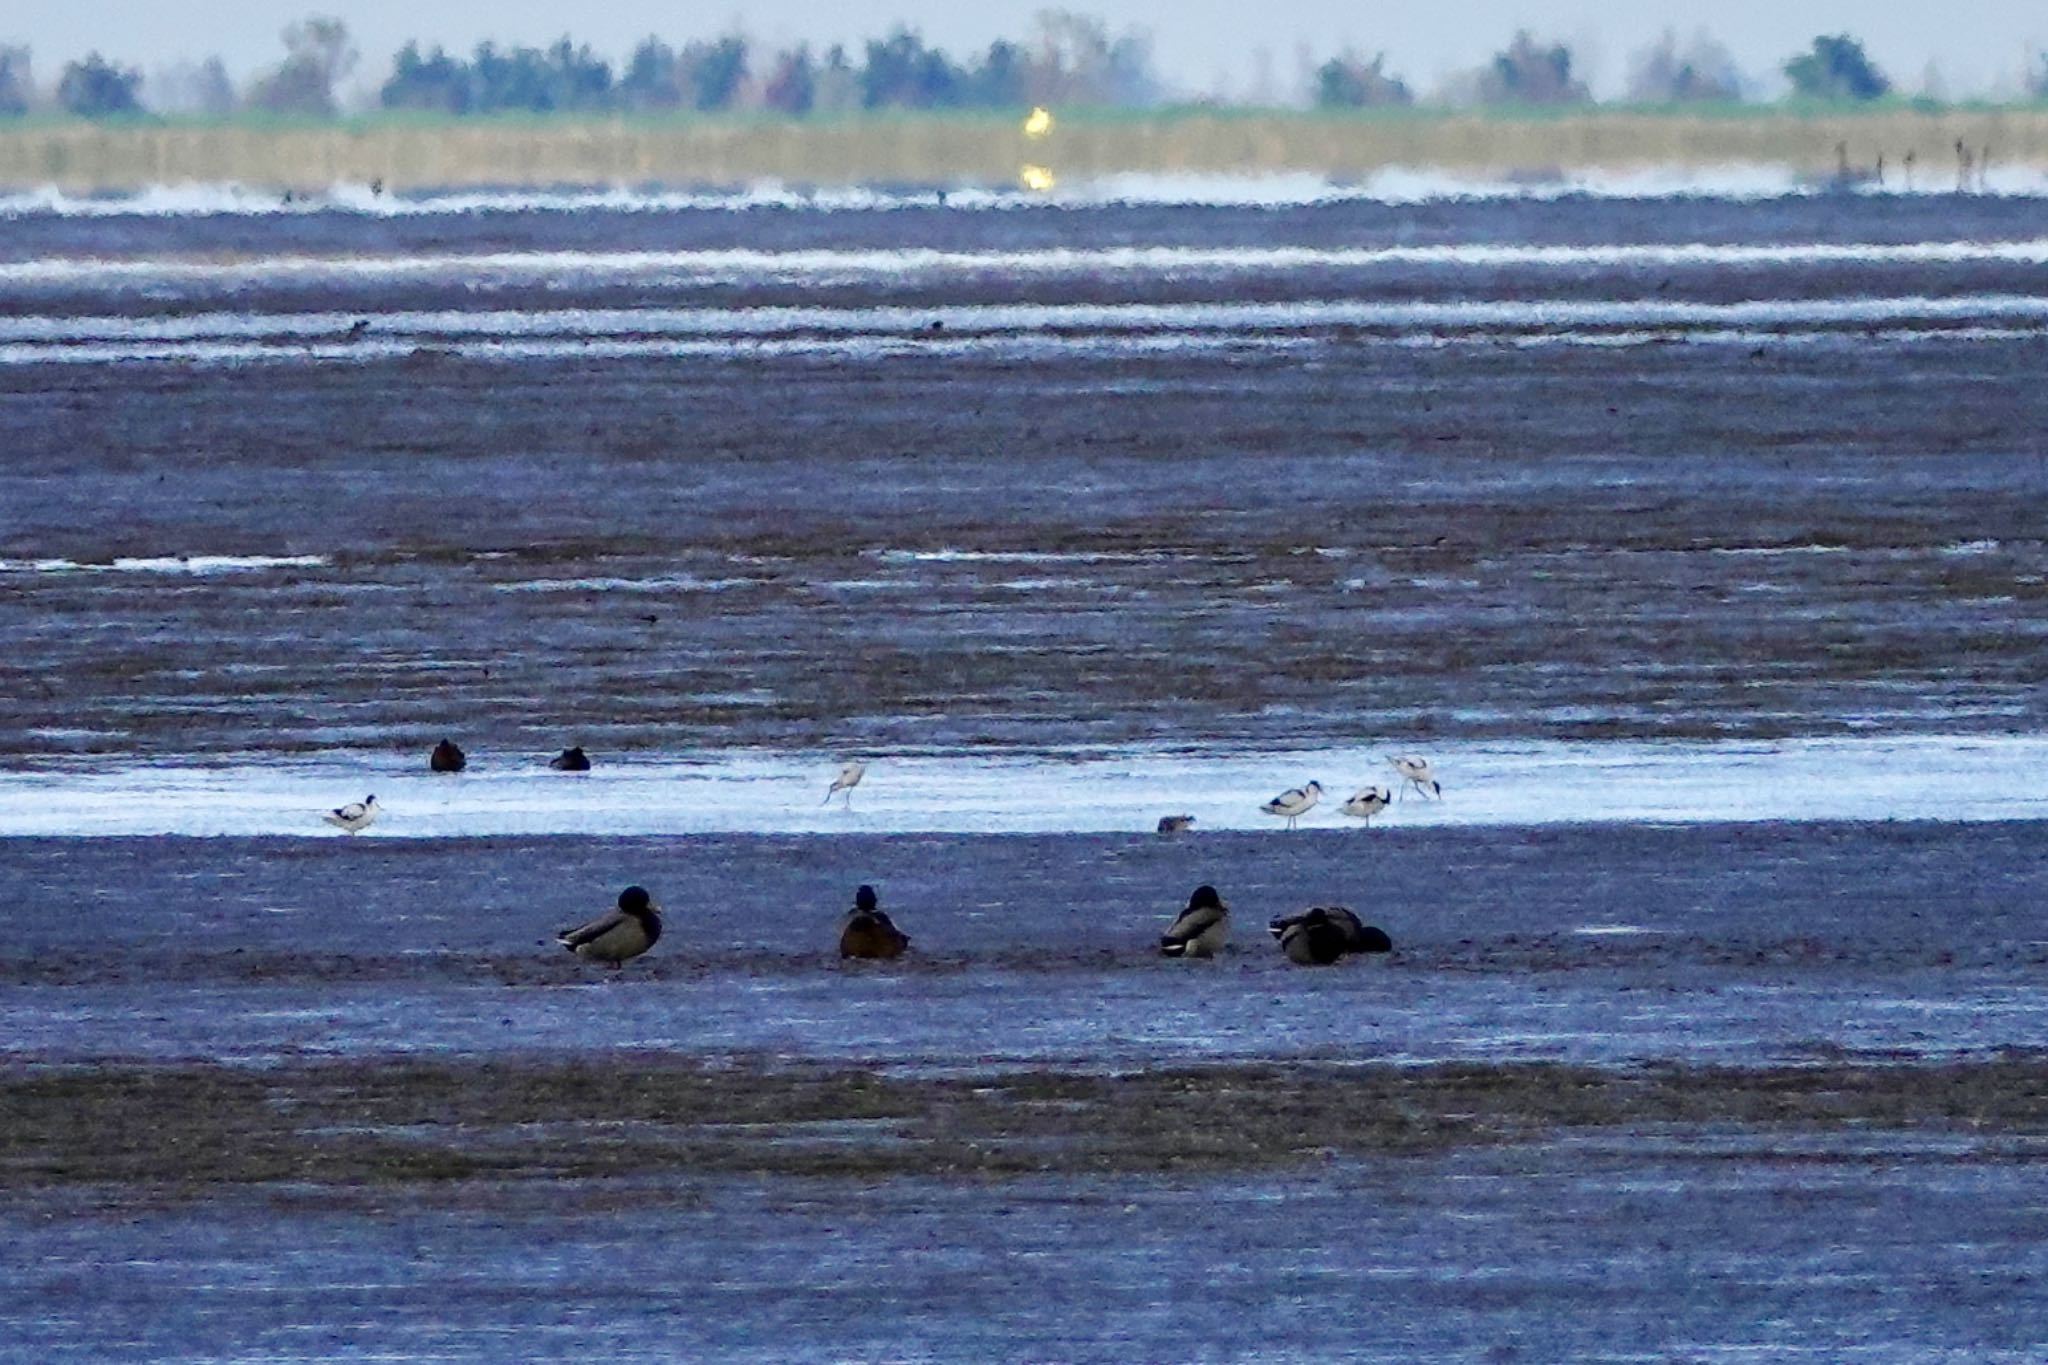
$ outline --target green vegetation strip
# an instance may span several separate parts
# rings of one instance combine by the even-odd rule
[[[27,1068],[0,1071],[0,1190],[120,1187],[176,1198],[228,1187],[278,1185],[420,1190],[450,1181],[658,1180],[714,1174],[960,1178],[1277,1169],[1339,1157],[1435,1152],[1458,1146],[1541,1140],[1565,1130],[1663,1125],[1818,1130],[1848,1126],[1955,1131],[2005,1137],[2048,1135],[2048,1059],[2031,1055],[1939,1064],[1876,1064],[1839,1060],[1799,1067],[1593,1069],[1554,1064],[1402,1066],[1270,1063],[1116,1074],[1047,1070],[919,1079],[844,1068],[712,1064],[624,1052],[593,1061],[360,1061],[253,1070],[212,1065]]]

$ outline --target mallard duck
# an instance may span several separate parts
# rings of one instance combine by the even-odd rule
[[[647,952],[661,936],[662,924],[658,911],[645,888],[630,886],[619,894],[617,908],[578,927],[559,933],[558,942],[582,959],[607,963],[616,970],[626,961]]]
[[[459,773],[466,767],[466,756],[461,748],[444,737],[434,747],[430,754],[429,765],[432,771],[438,773]]]
[[[1368,822],[1374,816],[1384,811],[1394,801],[1393,793],[1386,788],[1369,785],[1360,789],[1339,808],[1342,814]]]
[[[846,762],[828,788],[823,804],[828,804],[834,795],[844,792],[846,804],[850,810],[851,790],[862,782],[866,769],[866,763],[857,759]]]
[[[548,763],[551,769],[560,771],[581,772],[589,771],[592,767],[589,758],[579,745],[564,750]]]
[[[1195,816],[1188,814],[1177,814],[1160,817],[1157,824],[1157,833],[1164,835],[1178,834],[1190,830],[1195,823]]]
[[[1280,946],[1290,960],[1300,965],[1329,965],[1340,959],[1349,948],[1349,937],[1346,927],[1333,918],[1320,906],[1290,918],[1278,931]]]
[[[901,955],[909,946],[910,940],[879,907],[876,893],[872,886],[862,885],[857,889],[854,906],[844,917],[839,949],[841,958],[892,959]]]
[[[1382,953],[1392,951],[1391,938],[1379,927],[1364,924],[1353,911],[1343,906],[1316,906],[1293,915],[1276,917],[1269,924],[1269,929],[1292,961],[1305,965],[1330,963],[1345,953]]]
[[[372,794],[362,801],[348,803],[322,815],[325,821],[351,834],[358,833],[374,822],[380,813],[376,797]]]
[[[1303,787],[1287,790],[1259,807],[1263,813],[1286,818],[1288,829],[1294,829],[1296,820],[1319,802],[1322,791],[1318,781],[1310,781]]]
[[[1411,788],[1426,796],[1441,799],[1441,784],[1436,778],[1429,760],[1419,756],[1395,756],[1387,759],[1388,764],[1404,779],[1401,795]]]
[[[1172,922],[1160,941],[1161,953],[1168,956],[1195,958],[1210,958],[1224,946],[1228,927],[1228,908],[1212,885],[1201,885],[1193,892],[1186,907]]]

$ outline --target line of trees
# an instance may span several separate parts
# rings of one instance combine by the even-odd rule
[[[1000,39],[972,57],[956,60],[904,26],[851,52],[841,45],[761,51],[738,33],[674,46],[649,36],[618,66],[566,36],[547,48],[482,43],[465,56],[408,42],[375,92],[378,107],[457,116],[521,113],[627,114],[761,110],[793,117],[877,109],[1015,108],[1030,105],[1145,107],[1162,101],[1147,37],[1136,31],[1112,35],[1101,21],[1069,10],[1040,12],[1022,41]],[[241,111],[314,118],[336,117],[359,56],[342,21],[317,15],[285,28],[283,61],[238,89],[217,57],[145,76],[93,53],[65,65],[52,91],[39,91],[25,47],[0,45],[0,117],[19,116],[49,105],[86,119],[132,117],[154,110],[225,116]],[[1584,105],[1593,100],[1569,46],[1520,32],[1485,65],[1452,79],[1434,98],[1443,104],[1521,107]],[[1625,99],[1643,106],[1738,102],[1750,85],[1726,48],[1703,32],[1685,41],[1669,31],[1632,60]],[[1780,66],[1795,99],[1848,104],[1885,98],[1896,89],[1853,36],[1821,35]],[[1312,68],[1307,79],[1309,102],[1330,109],[1408,106],[1419,102],[1411,84],[1388,69],[1386,55],[1346,51]],[[2031,53],[2022,79],[2029,98],[2048,99],[2048,55]]]
[[[1566,44],[1540,41],[1524,29],[1484,66],[1457,79],[1448,93],[1452,103],[1532,107],[1590,104],[1593,96],[1574,70],[1574,55]],[[1739,102],[1748,83],[1725,46],[1703,32],[1684,42],[1668,31],[1633,58],[1625,97],[1630,104],[1648,105]],[[1866,102],[1892,94],[1894,86],[1869,57],[1860,41],[1846,34],[1817,36],[1809,49],[1787,60],[1782,67],[1795,99],[1837,103]],[[1324,64],[1317,72],[1314,101],[1325,108],[1412,105],[1415,97],[1406,82],[1385,73],[1383,52],[1366,61],[1349,52]],[[2026,84],[2031,98],[2048,98],[2048,60],[2036,55]]]
[[[480,44],[467,59],[411,43],[400,51],[378,97],[382,108],[427,110],[452,115],[500,113],[718,111],[755,107],[793,116],[860,109],[1008,108],[1038,103],[1141,107],[1158,99],[1148,42],[1139,34],[1111,35],[1100,21],[1064,10],[1041,13],[1025,41],[998,40],[972,59],[957,61],[901,27],[854,54],[837,44],[817,53],[808,43],[759,57],[741,35],[689,42],[678,49],[652,36],[638,45],[619,69],[566,37],[546,49]]]

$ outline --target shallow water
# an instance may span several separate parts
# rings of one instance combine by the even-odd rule
[[[1409,1361],[1782,1359],[1812,1356],[1871,1365],[2032,1360],[2040,1342],[2037,1285],[2048,1269],[2048,1221],[2032,1158],[1891,1137],[1820,1145],[1797,1156],[1737,1139],[1584,1143],[1549,1153],[1516,1150],[1333,1166],[1306,1179],[1016,1181],[993,1188],[908,1180],[868,1189],[837,1182],[697,1182],[613,1204],[609,1192],[572,1186],[488,1210],[408,1207],[359,1211],[246,1200],[121,1214],[122,1255],[106,1256],[107,1224],[60,1202],[0,1214],[28,1274],[0,1288],[0,1323],[23,1355],[46,1360],[289,1361],[374,1357],[405,1360],[624,1359],[945,1361],[972,1358]]]
[[[2048,313],[2037,183],[1990,195],[1820,195],[1735,172],[1717,195],[1641,183],[1446,196],[1411,178],[1371,188],[1109,186],[1043,203],[990,194],[473,196],[280,205],[230,191],[169,191],[129,203],[0,199],[0,1058],[9,1068],[198,1062],[262,1074],[307,1061],[567,1058],[619,1077],[649,1054],[739,1069],[806,1063],[920,1076],[1257,1062],[1887,1065],[2048,1049],[2041,855]],[[2042,1336],[2037,1134],[1915,1131],[1582,1132],[1503,1150],[1171,1179],[435,1186],[365,1191],[27,1188],[0,1171],[0,1224],[29,1272],[0,1280],[1,1355],[27,1359],[549,1358],[1610,1359],[2022,1360]],[[1337,900],[1392,932],[1391,959],[1293,969],[1263,933],[1269,915]],[[656,892],[669,930],[613,981],[550,942],[636,881]],[[916,941],[904,963],[853,968],[832,955],[837,914],[868,881]],[[1233,904],[1234,949],[1217,963],[1162,962],[1155,936],[1201,881]],[[1436,761],[1444,800],[1407,797],[1362,829],[1334,807],[1409,751]],[[1257,803],[1312,777],[1329,795],[1292,834]],[[386,817],[353,839],[318,816],[375,791]],[[850,806],[820,801],[841,758],[872,760]],[[472,753],[459,778],[424,771],[444,734]],[[592,750],[587,776],[544,769],[568,743]]]
[[[2036,200],[2023,196],[1780,197],[993,203],[907,200],[813,208],[753,199],[549,208],[514,200],[290,213],[14,210],[0,271],[0,402],[11,443],[0,494],[0,758],[77,755],[108,761],[416,751],[448,732],[473,749],[693,758],[717,750],[996,755],[1187,748],[1225,756],[1464,743],[2040,733],[2047,553],[2040,358],[2048,333]]]
[[[1294,1057],[1416,1062],[1516,1059],[1625,1064],[1672,1056],[1756,1065],[1842,1054],[1939,1059],[2048,1046],[2048,943],[2032,911],[2045,890],[2035,822],[1967,824],[1620,826],[1225,834],[1166,840],[1150,835],[703,836],[629,839],[20,839],[0,841],[0,864],[18,911],[0,967],[0,1020],[17,1060],[222,1059],[244,1062],[382,1054],[509,1055],[643,1048],[714,1059],[805,1058],[920,1072],[1041,1064],[1104,1068]],[[1264,930],[1270,917],[1330,901],[1351,905],[1394,937],[1395,954],[1315,972],[1289,966]],[[645,884],[667,911],[662,942],[617,977],[563,955],[552,932],[598,912],[627,881]],[[1198,882],[1214,883],[1233,907],[1233,952],[1212,964],[1161,960],[1156,937]],[[838,963],[837,920],[859,882],[873,883],[916,949],[899,965]]]
[[[1127,752],[988,756],[904,755],[872,762],[854,791],[821,801],[838,766],[826,757],[724,749],[682,761],[652,757],[603,758],[585,773],[554,773],[543,754],[478,754],[461,775],[432,774],[417,758],[360,757],[280,760],[262,765],[103,764],[62,759],[0,774],[0,836],[262,835],[378,839],[500,835],[1044,833],[1151,832],[1163,814],[1193,815],[1197,832],[1283,828],[1285,821],[1259,808],[1283,790],[1319,780],[1325,795],[1294,827],[1353,831],[1584,824],[1811,822],[1854,820],[1988,821],[2039,818],[2048,811],[2048,742],[2033,736],[1978,735],[1702,744],[1626,742],[1432,745],[1433,792],[1405,782],[1382,750],[1277,751],[1248,755]],[[337,805],[373,794],[378,798],[378,820],[356,836],[344,835],[322,818]],[[1374,787],[1391,803],[1365,820],[1342,813],[1348,796]]]

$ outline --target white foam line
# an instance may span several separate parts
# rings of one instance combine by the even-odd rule
[[[1547,200],[1570,197],[1633,200],[1695,198],[1742,202],[1840,193],[1833,185],[1802,177],[1781,164],[1736,162],[1698,167],[1590,168],[1539,180],[1461,174],[1420,166],[1391,166],[1357,179],[1335,179],[1311,172],[1260,174],[1131,173],[1065,179],[1052,194],[986,186],[892,191],[860,186],[796,187],[769,180],[734,189],[685,189],[618,186],[542,191],[512,189],[381,194],[362,183],[339,182],[324,194],[286,199],[274,192],[233,184],[194,182],[156,185],[126,196],[73,196],[52,185],[0,196],[0,217],[302,217],[336,213],[375,218],[606,212],[628,214],[707,212],[881,212],[942,209],[964,213],[1052,211],[1123,206],[1187,206],[1270,208],[1349,202],[1408,204],[1438,201]],[[1982,179],[1980,194],[2028,199],[2048,194],[2048,176],[2026,165],[1994,165]],[[1887,186],[1855,186],[1857,196],[1946,195],[1954,190],[1954,179],[1928,173],[1909,188],[1896,175]]]
[[[127,572],[204,575],[238,571],[257,571],[274,568],[325,566],[331,561],[324,555],[271,556],[173,555],[142,557],[120,557],[107,562],[84,562],[65,559],[0,559],[0,573],[90,573]]]
[[[510,339],[624,339],[846,335],[971,341],[988,334],[1086,330],[1137,332],[1213,330],[1266,331],[1344,326],[1410,329],[1433,327],[1745,326],[1985,319],[2018,320],[2048,318],[2048,295],[1977,294],[1971,295],[1736,300],[1731,302],[1550,298],[1386,303],[1357,299],[1326,299],[1271,303],[974,304],[944,307],[815,307],[397,311],[368,315],[364,341],[376,345]],[[0,318],[0,344],[236,340],[348,345],[341,337],[355,314],[222,311],[168,319],[111,315],[24,315]],[[930,331],[935,318],[947,324],[941,333]]]
[[[691,758],[615,760],[599,753],[589,775],[551,773],[545,755],[473,756],[469,771],[457,777],[430,776],[421,763],[370,756],[235,767],[91,764],[0,774],[0,836],[293,835],[342,838],[320,822],[321,811],[374,792],[387,816],[362,838],[561,834],[1150,832],[1161,814],[1194,814],[1196,834],[1253,829],[1291,837],[1257,805],[1282,790],[1317,778],[1327,793],[1302,830],[1345,830],[1362,845],[1414,828],[1844,820],[1980,821],[2048,818],[2048,735],[1970,737],[1908,736],[1710,744],[1618,742],[1435,745],[1427,748],[1445,788],[1441,802],[1409,795],[1367,828],[1336,812],[1355,786],[1395,784],[1385,757],[1415,745],[1241,754],[1130,753],[1112,756],[877,756],[849,809],[820,803],[838,757],[722,750]]]
[[[705,579],[686,574],[633,578],[602,576],[559,579],[532,579],[494,584],[496,591],[546,593],[588,591],[614,591],[660,593],[677,592],[714,592],[759,585],[763,580],[748,578]]]
[[[284,347],[254,343],[0,344],[0,365],[90,365],[131,362],[262,365],[316,362],[361,363],[419,358],[421,352],[464,360],[511,363],[524,361],[809,356],[879,359],[918,356],[1009,356],[1191,354],[1220,350],[1278,352],[1307,350],[1323,343],[1310,334],[1193,330],[1158,333],[1101,333],[1080,336],[1025,332],[927,342],[908,337],[857,335],[797,339],[601,340],[468,341],[418,347],[397,343]],[[1871,327],[1849,334],[1838,331],[1789,332],[1733,329],[1597,331],[1426,330],[1380,339],[1383,345],[1432,350],[1493,346],[1622,348],[1652,344],[1811,346],[1889,342],[1996,342],[2037,339],[2041,327]]]
[[[1130,247],[1020,251],[947,251],[925,248],[766,251],[739,249],[660,252],[515,252],[374,256],[277,255],[229,261],[163,255],[117,260],[62,257],[0,263],[0,284],[110,284],[146,280],[242,284],[312,282],[356,278],[418,279],[439,276],[506,283],[662,276],[671,283],[933,277],[984,273],[1075,276],[1195,274],[1228,275],[1321,269],[1366,269],[1390,266],[1465,267],[1741,267],[1846,264],[2048,264],[2048,237],[1999,242],[1927,241],[1909,243],[1625,244],[1594,246],[1471,244],[1341,248],[1293,247]]]

